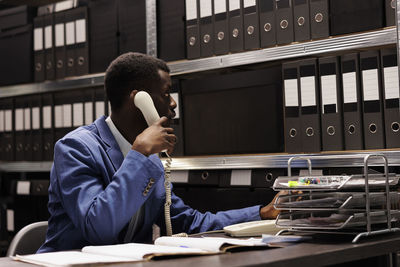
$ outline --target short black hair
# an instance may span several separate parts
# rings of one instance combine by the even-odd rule
[[[112,110],[116,110],[120,109],[133,89],[141,90],[143,89],[147,90],[151,89],[154,84],[160,81],[160,77],[158,71],[161,70],[169,73],[170,70],[166,63],[162,60],[145,54],[129,52],[121,55],[111,62],[105,73],[105,79],[104,83],[107,96]]]

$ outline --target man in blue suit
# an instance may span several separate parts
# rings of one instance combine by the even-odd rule
[[[112,111],[111,116],[98,118],[93,124],[81,127],[71,132],[57,142],[54,151],[54,161],[51,172],[48,209],[50,213],[49,226],[45,242],[38,252],[46,252],[75,249],[79,249],[87,245],[100,245],[130,242],[151,242],[153,224],[158,225],[163,232],[165,228],[164,213],[165,194],[164,181],[164,168],[157,154],[166,149],[171,153],[177,140],[169,124],[175,113],[176,104],[171,95],[171,80],[168,66],[161,60],[138,53],[128,53],[120,56],[111,63],[105,74],[105,87]],[[180,198],[172,194],[171,216],[173,233],[192,233],[220,229],[227,225],[242,222],[276,217],[276,213],[271,204],[264,207],[258,206],[215,213],[201,213],[184,204]],[[146,90],[151,96],[161,119],[149,127],[139,109],[136,108],[133,102],[136,92]]]

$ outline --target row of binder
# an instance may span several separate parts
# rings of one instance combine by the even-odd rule
[[[106,103],[104,88],[97,88],[95,89],[75,90],[62,92],[41,94],[0,99],[0,160],[5,161],[51,161],[53,158],[53,151],[54,143],[76,127],[92,123],[97,118],[108,113],[109,107]]]
[[[399,78],[398,74],[397,55],[395,47],[379,50],[374,50],[357,53],[347,54],[340,57],[332,56],[328,57],[307,59],[283,64],[285,125],[285,152],[309,152],[393,148],[400,148],[400,142]]]
[[[89,61],[88,30],[88,16],[86,6],[55,13],[52,13],[34,18],[33,40],[34,60],[34,72],[35,82],[47,80],[61,79],[65,77],[83,75],[89,73]]]
[[[394,1],[388,0],[363,0],[346,1],[310,0],[186,0],[186,47],[188,59],[218,55],[279,45],[328,37],[330,34],[335,35],[381,28],[385,25],[394,25]],[[385,9],[387,14],[385,24]]]

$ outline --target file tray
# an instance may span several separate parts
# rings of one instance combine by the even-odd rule
[[[273,188],[275,190],[304,190],[321,191],[357,189],[365,189],[365,176],[361,174],[357,174],[355,175],[342,175],[320,176],[315,175],[307,176],[282,176],[277,178],[274,183]],[[368,184],[370,188],[385,188],[386,182],[386,175],[382,174],[368,174]],[[388,179],[389,185],[397,185],[400,176],[392,173],[388,173]]]
[[[329,210],[352,209],[365,209],[366,202],[365,193],[361,192],[319,192],[315,193],[307,193],[292,195],[280,195],[276,200],[273,207],[278,210],[320,210]],[[371,208],[380,208],[386,204],[386,196],[385,192],[374,192],[369,194]],[[398,209],[398,205],[400,201],[400,193],[396,192],[390,192],[390,200],[392,209]]]
[[[285,213],[278,216],[276,223],[277,227],[281,228],[300,229],[323,230],[344,230],[367,225],[367,213],[363,212],[357,213],[345,212],[347,213],[327,212],[297,212],[293,213]],[[387,223],[387,218],[386,211],[382,210],[377,211],[372,211],[369,213],[371,225],[383,224]],[[391,210],[391,222],[395,222],[399,220],[400,216],[400,211],[396,210]]]

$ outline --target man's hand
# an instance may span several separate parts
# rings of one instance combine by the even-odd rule
[[[278,210],[274,209],[273,205],[279,196],[288,195],[289,192],[287,191],[280,191],[279,193],[275,195],[274,199],[267,205],[260,209],[260,215],[261,219],[274,219],[279,215],[280,211],[281,210]],[[296,195],[297,194],[302,194],[302,192],[300,191],[292,191],[292,194]],[[301,199],[301,197],[297,197],[295,201],[297,201]]]
[[[132,149],[137,151],[141,153],[146,156],[148,156],[152,154],[159,153],[167,148],[168,154],[172,153],[172,152],[177,140],[177,138],[174,134],[173,128],[166,128],[162,126],[169,120],[165,117],[162,118],[144,130],[141,134],[137,136],[132,146]]]

